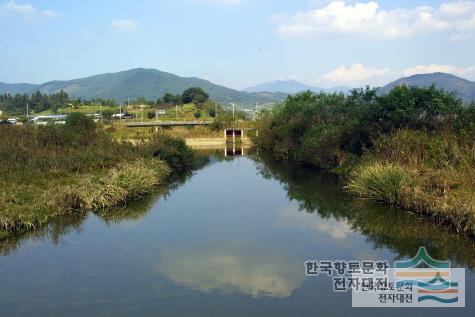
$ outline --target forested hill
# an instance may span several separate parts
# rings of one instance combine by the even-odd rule
[[[26,93],[30,93],[32,92],[40,86],[38,85],[25,83],[13,84],[9,84],[1,82],[0,83],[0,94],[8,93],[9,94],[15,94],[19,93],[21,94]]]
[[[194,77],[181,77],[173,74],[153,69],[138,68],[114,73],[108,73],[77,79],[65,81],[52,81],[39,85],[34,85],[22,87],[12,84],[6,84],[0,85],[0,93],[32,93],[36,91],[49,94],[60,92],[62,90],[67,93],[70,97],[88,99],[100,98],[107,99],[114,99],[119,102],[123,102],[128,98],[133,99],[144,97],[149,100],[155,100],[161,97],[166,93],[176,94],[180,94],[189,87],[200,87],[208,93],[213,100],[223,105],[231,103],[245,104],[278,102],[285,98],[287,94],[257,93],[249,93],[235,90],[222,86],[214,84],[209,81]]]
[[[379,89],[379,93],[386,94],[396,86],[399,86],[404,84],[408,86],[427,87],[434,85],[438,88],[449,92],[453,92],[465,102],[469,103],[475,100],[475,82],[464,79],[450,74],[438,72],[439,73],[423,74],[418,74],[396,80]]]

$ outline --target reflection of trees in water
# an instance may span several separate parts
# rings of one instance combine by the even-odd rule
[[[356,231],[367,237],[367,240],[373,244],[375,248],[386,247],[399,254],[399,257],[413,257],[420,246],[426,246],[431,255],[440,259],[451,259],[469,268],[475,268],[475,240],[452,232],[447,228],[436,224],[429,220],[419,218],[415,215],[408,212],[382,205],[377,205],[362,201],[356,201],[347,195],[342,188],[343,182],[338,176],[324,172],[289,163],[276,162],[265,155],[251,156],[256,162],[259,172],[266,178],[271,178],[280,182],[286,188],[288,199],[298,201],[301,210],[310,213],[316,213],[323,218],[333,218],[346,221]]]
[[[83,224],[88,215],[85,211],[72,214],[59,216],[54,218],[47,224],[29,231],[10,236],[0,240],[0,254],[7,255],[12,251],[22,246],[22,242],[26,240],[43,241],[50,239],[55,245],[61,241],[62,236],[74,231],[80,232]],[[162,197],[166,198],[175,190],[182,186],[193,175],[194,170],[188,171],[176,174],[170,179],[169,184],[159,187],[155,192],[138,200],[128,202],[122,206],[118,206],[98,211],[94,213],[108,225],[116,224],[125,221],[138,220],[146,215],[157,200]],[[205,159],[197,160],[196,169],[200,168],[208,163]]]
[[[58,216],[53,219],[47,224],[30,231],[25,232],[19,235],[6,237],[5,239],[0,240],[0,253],[3,255],[7,255],[12,251],[22,246],[22,241],[26,240],[37,241],[44,241],[49,239],[55,245],[61,242],[61,237],[73,231],[80,232],[82,225],[87,218],[87,213],[82,212],[74,214]]]

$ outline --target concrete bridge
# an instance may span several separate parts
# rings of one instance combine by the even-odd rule
[[[197,121],[199,120],[182,121],[160,120],[162,121],[137,122],[135,122],[127,123],[126,126],[131,128],[136,127],[157,127],[164,126],[162,127],[175,126],[205,126],[209,125],[214,121]]]

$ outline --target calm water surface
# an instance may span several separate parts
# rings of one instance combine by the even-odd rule
[[[473,316],[475,297],[475,242],[445,231],[439,227],[411,215],[387,208],[356,204],[345,195],[338,180],[334,176],[296,166],[277,164],[254,155],[227,160],[212,157],[207,165],[172,191],[130,205],[122,210],[57,219],[49,225],[25,236],[0,242],[0,316],[332,316],[402,316]],[[334,293],[331,289],[331,281],[326,277],[306,278],[303,262],[308,259],[389,260],[413,257],[420,245],[426,246],[433,257],[452,260],[457,266],[466,268],[466,309],[352,309],[350,293]]]

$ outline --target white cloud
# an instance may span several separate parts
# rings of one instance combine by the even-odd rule
[[[21,4],[14,1],[10,1],[0,5],[0,14],[4,15],[17,16],[21,16],[27,19],[46,19],[51,18],[57,16],[56,12],[49,10],[42,10],[37,8],[30,4]]]
[[[292,37],[315,35],[356,36],[376,38],[399,38],[444,31],[450,33],[451,39],[461,39],[471,37],[475,32],[475,5],[473,1],[465,1],[442,3],[439,7],[423,6],[408,9],[404,8],[384,9],[376,2],[372,1],[364,3],[360,2],[348,5],[345,1],[333,1],[325,6],[305,12],[301,12],[291,15],[278,15],[273,18],[278,23],[277,31],[281,36]]]
[[[451,74],[472,80],[475,79],[475,65],[463,67],[452,65],[436,64],[422,65],[418,65],[401,70],[392,70],[388,68],[377,68],[359,63],[356,63],[348,67],[343,65],[338,67],[318,78],[315,82],[315,84],[328,87],[343,85],[353,87],[359,87],[367,85],[374,86],[379,86],[384,85],[391,81],[404,76],[409,76],[417,74],[425,74],[437,72],[442,72]]]
[[[135,20],[129,19],[120,19],[112,21],[111,26],[116,29],[122,31],[131,31],[136,29],[138,24]]]
[[[316,84],[327,86],[348,85],[346,86],[356,87],[366,85],[380,85],[395,77],[395,75],[389,68],[376,68],[358,63],[356,63],[348,67],[344,66],[340,66],[317,79]]]
[[[460,2],[442,3],[440,6],[439,10],[441,15],[452,16],[465,16],[469,15],[474,12],[475,8],[475,2],[473,1],[458,1]]]
[[[475,74],[475,65],[470,66],[466,67],[459,67],[452,65],[429,64],[431,65],[418,65],[414,67],[408,68],[403,71],[403,74],[406,76],[417,74],[424,74],[437,72],[441,72],[448,73],[464,77],[474,78]]]

